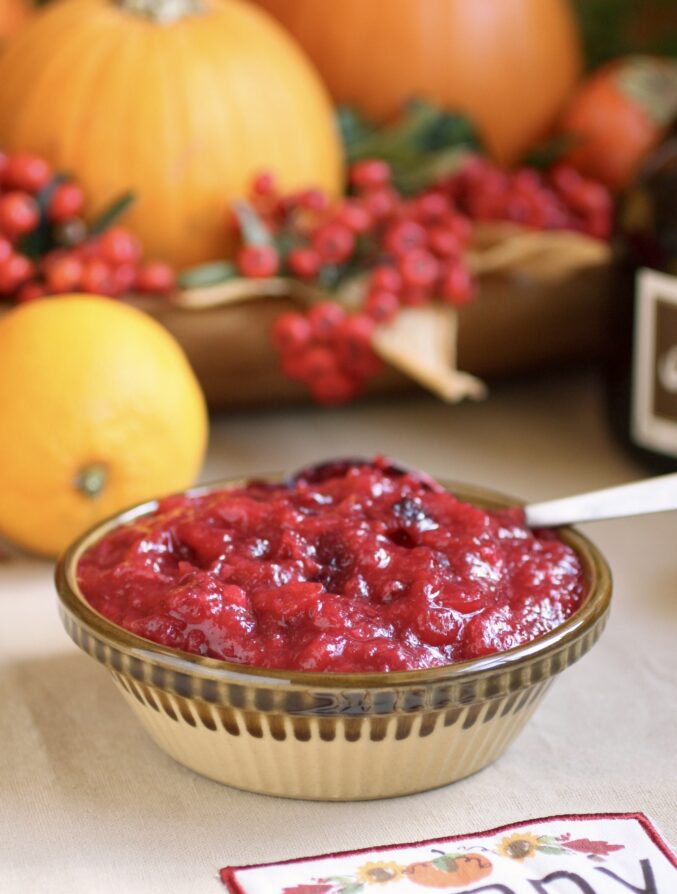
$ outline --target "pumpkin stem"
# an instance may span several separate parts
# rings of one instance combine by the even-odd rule
[[[117,4],[124,10],[135,15],[144,17],[157,24],[170,24],[192,15],[202,15],[205,11],[205,6],[202,0],[116,0]]]
[[[108,478],[108,469],[103,463],[94,463],[80,470],[75,479],[75,487],[84,495],[89,499],[94,500],[98,498],[106,485]]]

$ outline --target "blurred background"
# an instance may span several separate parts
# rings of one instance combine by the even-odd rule
[[[677,112],[677,11],[672,0],[375,0],[152,0],[0,0],[0,442],[0,485],[11,495],[0,526],[13,540],[50,555],[89,522],[129,502],[184,487],[198,474],[209,435],[206,413],[316,405],[321,409],[427,391],[448,404],[486,397],[501,379],[538,376],[565,367],[594,366],[603,380],[610,424],[619,439],[652,468],[673,469],[677,455],[673,391],[651,394],[660,435],[637,431],[633,358],[635,284],[640,268],[658,271],[664,299],[677,272],[677,152],[673,138]],[[37,534],[30,505],[37,487],[64,495],[64,507]],[[646,363],[671,362],[672,319],[667,311]],[[110,469],[121,467],[125,484],[116,486]],[[140,438],[164,450],[139,450]],[[191,424],[177,425],[177,407]]]

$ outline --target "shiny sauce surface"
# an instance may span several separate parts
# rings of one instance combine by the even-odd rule
[[[301,474],[286,483],[252,482],[242,487],[162,500],[157,510],[110,532],[85,553],[78,564],[79,585],[88,602],[107,618],[135,634],[172,648],[257,667],[334,672],[409,670],[445,665],[505,650],[533,639],[562,624],[581,604],[587,587],[578,555],[551,530],[530,531],[519,508],[488,511],[461,501],[423,474],[397,471],[385,459],[366,463],[340,463],[317,476]]]

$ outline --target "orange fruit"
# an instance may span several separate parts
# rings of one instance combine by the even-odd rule
[[[200,469],[206,445],[208,426],[204,397],[180,345],[163,327],[142,312],[105,297],[68,295],[31,302],[9,311],[0,321],[0,532],[22,546],[45,555],[56,555],[93,523],[136,502],[180,490],[191,484]]]

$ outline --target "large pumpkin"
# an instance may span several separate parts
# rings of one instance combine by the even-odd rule
[[[29,0],[0,0],[0,48],[4,45],[5,41],[9,38],[22,27],[32,14],[33,10]]]
[[[274,170],[285,189],[314,184],[336,193],[341,185],[341,152],[330,101],[321,81],[300,49],[278,24],[258,8],[238,0],[62,0],[47,7],[16,36],[0,59],[0,143],[5,149],[33,151],[46,157],[57,169],[74,173],[91,198],[90,216],[129,187],[138,194],[138,203],[124,220],[143,240],[148,254],[181,266],[224,255],[228,201],[245,192],[253,175],[262,168]]]
[[[502,162],[511,162],[547,130],[570,92],[580,70],[580,50],[575,22],[567,0],[334,0],[257,0],[289,29],[311,55],[337,101],[354,105],[373,118],[381,121],[395,114],[402,103],[416,93],[468,112],[481,130],[492,153]]]

